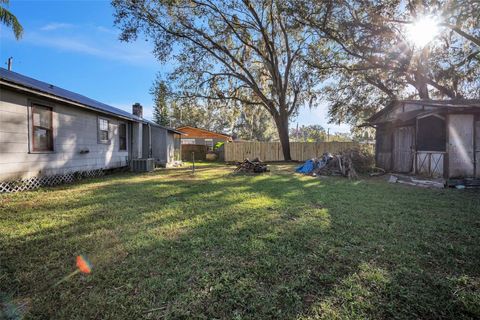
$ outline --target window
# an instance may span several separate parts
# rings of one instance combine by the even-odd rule
[[[119,150],[127,150],[127,125],[123,123],[119,124]]]
[[[181,144],[195,144],[195,139],[183,139],[182,137],[181,142]]]
[[[109,140],[109,121],[105,119],[99,118],[98,121],[98,132],[99,142],[103,143],[107,143]]]
[[[53,135],[52,112],[52,108],[35,104],[32,107],[32,151],[53,151]]]
[[[213,150],[213,139],[206,139],[204,140],[208,151]]]
[[[422,118],[418,119],[417,134],[417,151],[446,151],[446,129],[445,120],[437,116],[429,116]]]

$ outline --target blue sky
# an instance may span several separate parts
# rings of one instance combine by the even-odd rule
[[[153,102],[149,90],[157,73],[169,72],[169,65],[162,65],[153,57],[151,43],[141,39],[133,43],[125,43],[118,40],[119,31],[113,24],[113,10],[109,1],[33,1],[11,0],[9,8],[17,17],[24,28],[24,37],[19,41],[15,40],[11,31],[0,25],[0,64],[5,68],[8,57],[13,56],[13,71],[53,84],[125,110],[130,111],[132,103],[139,102],[144,106],[144,112],[147,118],[151,118]],[[328,124],[326,107],[322,106],[313,110],[302,108],[298,117],[292,125],[320,124],[334,132],[349,132],[349,127],[345,125],[339,126]]]

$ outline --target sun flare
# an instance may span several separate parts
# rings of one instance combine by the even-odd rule
[[[432,16],[424,16],[419,18],[412,23],[407,26],[407,39],[417,47],[423,47],[433,41],[435,37],[439,34],[439,29],[438,22],[436,18]]]

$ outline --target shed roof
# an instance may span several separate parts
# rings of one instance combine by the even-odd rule
[[[214,138],[225,139],[231,141],[232,137],[229,135],[208,130],[200,128],[189,126],[181,126],[183,127],[178,127],[177,130],[182,132],[186,137],[191,138]]]
[[[152,121],[146,119],[142,119],[145,123],[158,127],[162,128],[177,134],[181,135],[185,135],[184,133],[175,129],[171,127],[160,125]]]
[[[389,103],[386,107],[376,113],[368,119],[367,118],[367,123],[370,124],[374,123],[383,116],[387,114],[391,111],[397,106],[402,104],[417,105],[428,107],[438,108],[440,110],[452,108],[452,109],[459,108],[480,108],[480,99],[457,99],[453,100],[394,100]],[[408,113],[414,116],[422,112],[417,110]],[[407,115],[403,115],[404,118]]]

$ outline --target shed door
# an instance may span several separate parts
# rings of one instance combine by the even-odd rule
[[[449,115],[448,128],[449,148],[448,152],[449,172],[449,177],[472,177],[474,173],[474,116],[466,114],[454,114]]]
[[[394,168],[393,168],[395,172],[403,172],[405,173],[412,172],[413,164],[413,157],[414,135],[414,127],[400,127],[395,129],[394,134],[393,154]]]

